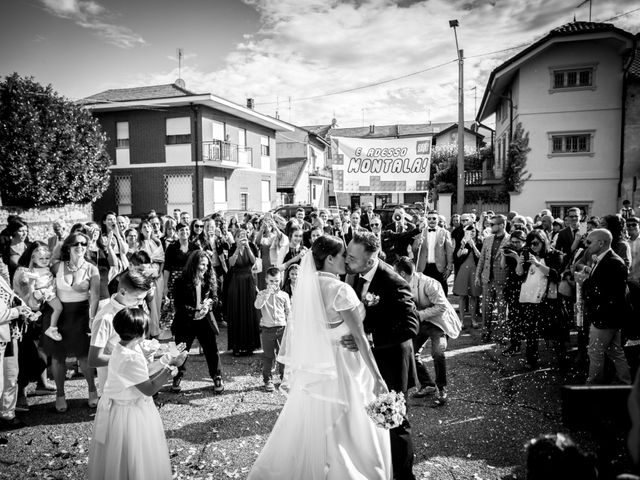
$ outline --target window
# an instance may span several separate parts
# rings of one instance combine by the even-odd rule
[[[271,207],[271,202],[270,198],[271,190],[271,186],[270,188],[271,182],[268,180],[261,180],[261,208],[263,212],[267,212]]]
[[[590,88],[595,88],[595,65],[589,65],[585,66],[561,67],[551,67],[551,90],[589,89]]]
[[[248,210],[248,193],[240,193],[240,209],[244,211]]]
[[[116,148],[129,148],[129,126],[128,122],[116,122]]]
[[[269,138],[267,137],[261,137],[261,155],[264,156],[270,156],[270,151]]]
[[[166,145],[187,144],[191,143],[191,130],[190,132],[191,124],[190,117],[181,117],[177,118],[170,118],[166,119]]]
[[[575,133],[554,133],[550,134],[550,155],[575,154],[593,154],[593,133],[589,132],[577,132]]]
[[[132,199],[131,176],[115,176],[115,199],[117,207],[117,211],[119,215],[131,215],[132,211]]]
[[[177,208],[183,211],[193,214],[193,196],[192,175],[188,174],[177,174],[173,175],[164,175],[165,185],[165,193],[166,211],[171,212]]]

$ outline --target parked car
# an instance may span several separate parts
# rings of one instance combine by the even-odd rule
[[[307,204],[303,205],[297,204],[287,204],[276,208],[271,211],[274,215],[275,214],[279,215],[288,220],[295,215],[298,208],[304,208],[305,212],[305,220],[308,221],[310,220],[309,216],[311,212],[319,210],[316,206]]]

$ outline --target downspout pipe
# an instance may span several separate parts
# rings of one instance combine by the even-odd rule
[[[621,104],[621,117],[620,148],[619,173],[619,178],[617,188],[617,207],[620,207],[622,194],[622,185],[624,176],[625,146],[626,111],[626,101],[628,86],[628,72],[635,59],[636,53],[638,46],[638,35],[635,35],[632,48],[632,52],[626,64],[623,69],[623,79]]]

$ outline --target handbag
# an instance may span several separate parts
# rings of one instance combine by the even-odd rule
[[[527,277],[523,283],[520,291],[519,302],[522,303],[532,303],[536,304],[540,303],[545,296],[547,289],[548,281],[547,276],[543,274],[541,270],[532,265],[531,265],[528,271]]]
[[[258,274],[262,272],[262,261],[261,257],[258,257],[253,265],[251,269],[251,272],[254,274]]]

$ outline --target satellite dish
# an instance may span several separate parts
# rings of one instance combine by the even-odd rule
[[[184,89],[186,84],[185,83],[183,79],[179,78],[176,80],[175,80],[174,84],[179,87]]]

